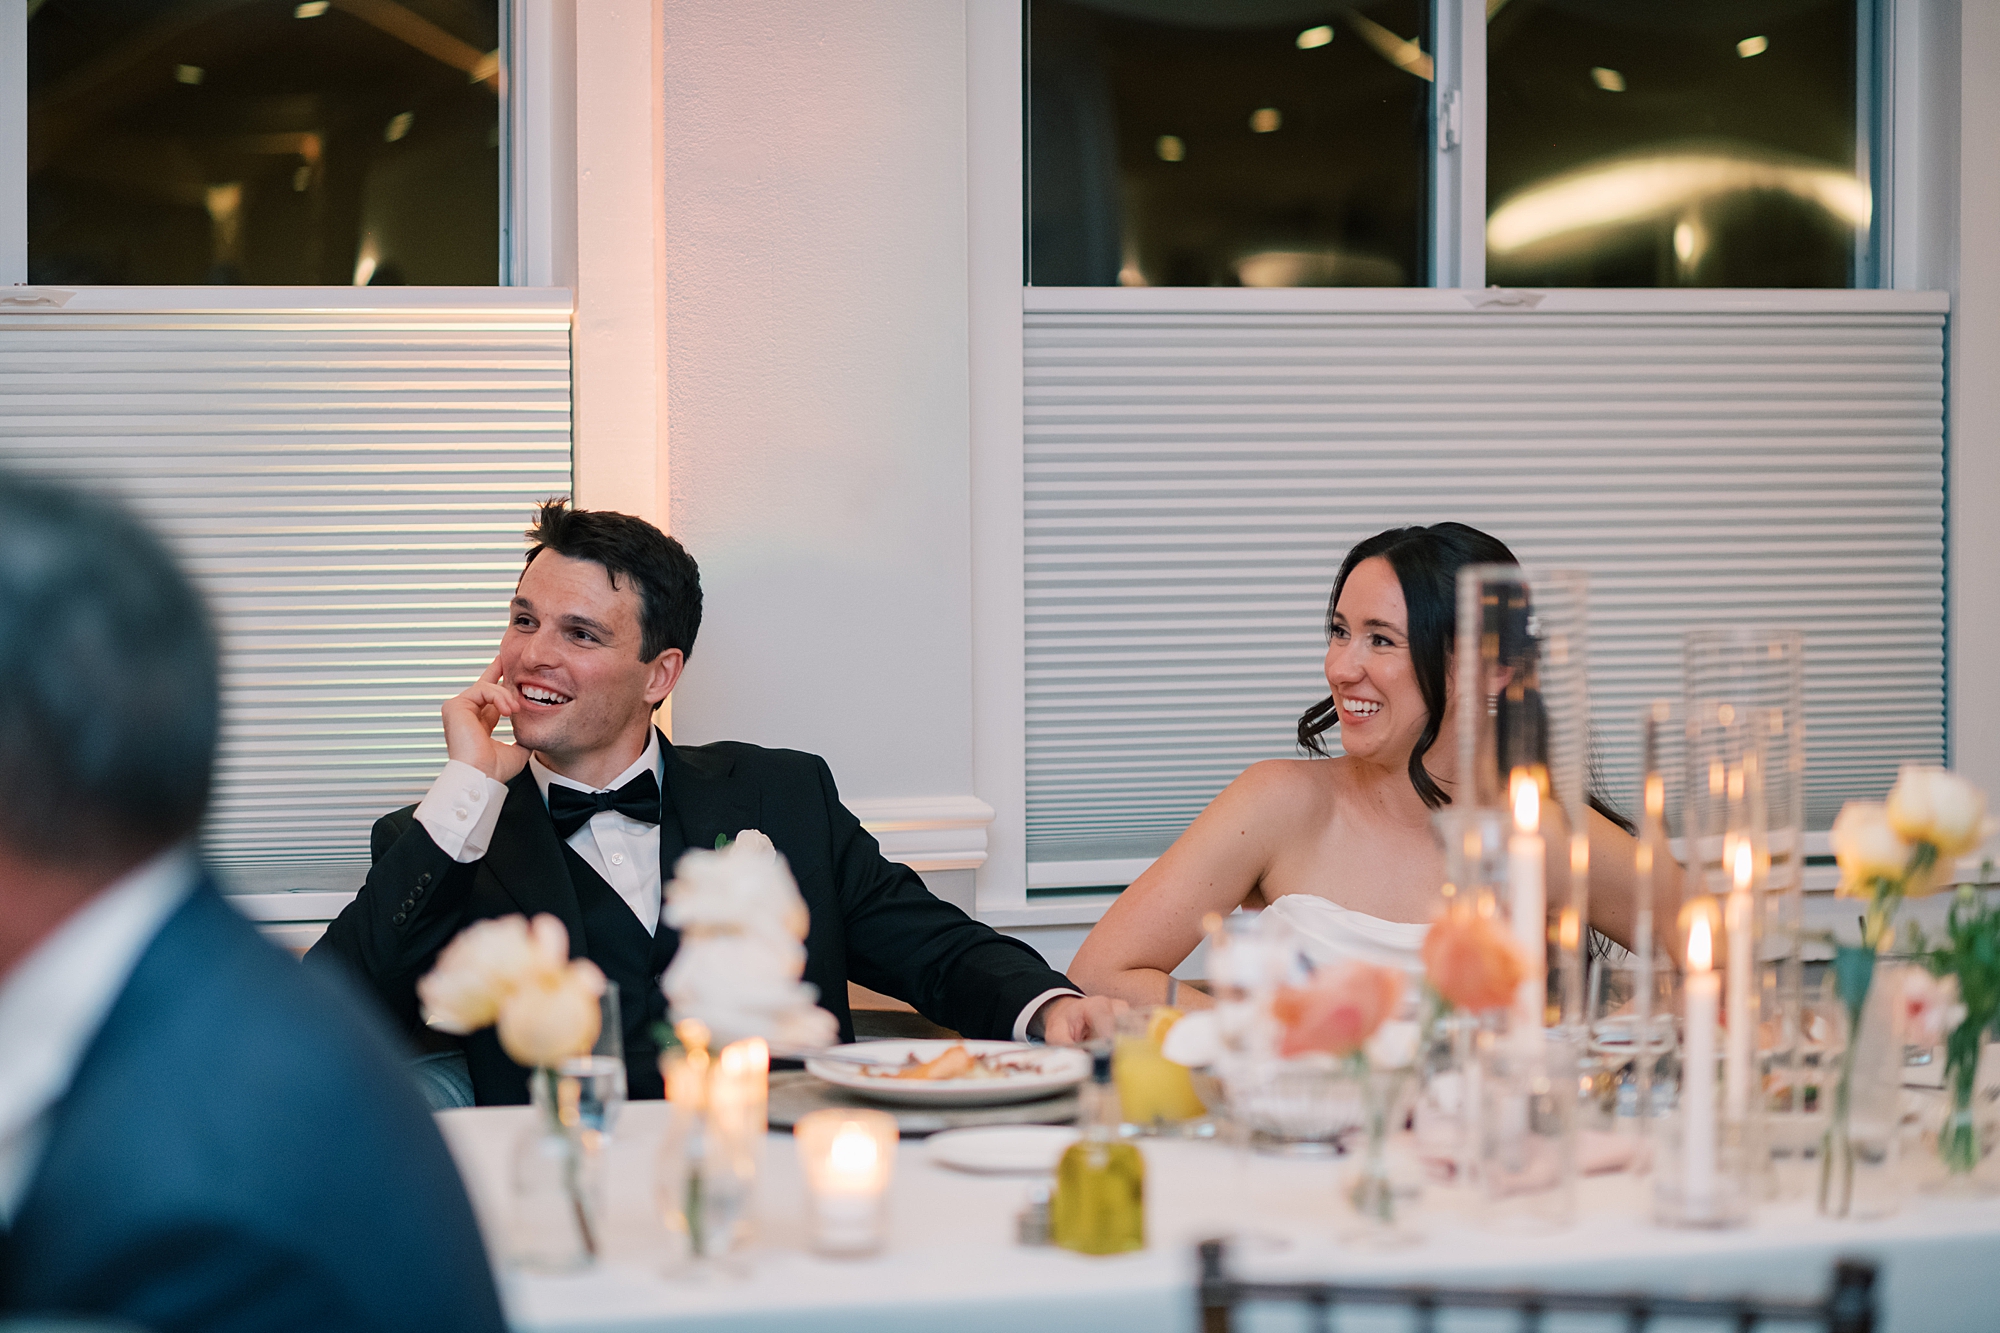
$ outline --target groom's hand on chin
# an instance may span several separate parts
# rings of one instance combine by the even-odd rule
[[[512,715],[518,707],[518,697],[504,681],[497,656],[474,684],[444,704],[441,711],[448,758],[469,764],[502,784],[510,782],[526,765],[529,751],[521,746],[495,741],[492,734],[502,717]]]
[[[1094,1040],[1109,1040],[1115,1036],[1117,1014],[1128,1007],[1124,1001],[1102,996],[1058,996],[1044,1005],[1029,1023],[1030,1035],[1038,1035],[1050,1045],[1074,1045]]]

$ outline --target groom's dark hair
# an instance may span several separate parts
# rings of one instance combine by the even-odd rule
[[[641,635],[638,659],[649,661],[671,648],[689,656],[701,622],[702,600],[697,563],[677,541],[642,519],[616,512],[575,510],[566,496],[544,500],[525,535],[530,544],[523,567],[547,549],[567,558],[594,562],[604,567],[614,588],[628,578],[639,594]]]

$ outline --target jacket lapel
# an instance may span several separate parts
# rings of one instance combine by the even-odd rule
[[[568,931],[571,957],[586,956],[588,947],[580,904],[563,855],[562,845],[532,772],[525,768],[508,784],[508,792],[483,865],[526,916],[547,912],[557,917]]]
[[[672,804],[663,821],[661,842],[663,886],[672,880],[674,864],[685,849],[714,849],[718,836],[733,840],[742,830],[760,827],[761,799],[755,784],[734,775],[730,760],[705,751],[680,751],[662,736],[660,740],[665,778],[662,799]],[[676,816],[679,827],[679,846],[670,833]]]

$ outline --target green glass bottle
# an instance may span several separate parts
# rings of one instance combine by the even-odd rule
[[[1144,1248],[1144,1160],[1137,1146],[1120,1140],[1121,1114],[1119,1096],[1112,1082],[1112,1057],[1108,1050],[1094,1054],[1092,1081],[1082,1090],[1083,1137],[1067,1149],[1059,1164],[1050,1213],[1051,1240],[1057,1245],[1084,1254],[1114,1254]]]

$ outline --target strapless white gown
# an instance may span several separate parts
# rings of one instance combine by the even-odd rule
[[[1419,951],[1429,924],[1387,921],[1313,895],[1291,894],[1280,897],[1266,907],[1262,916],[1289,929],[1316,967],[1347,959],[1355,959],[1379,966],[1396,967],[1416,977],[1424,971]]]

